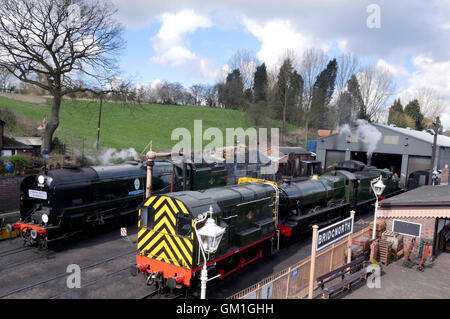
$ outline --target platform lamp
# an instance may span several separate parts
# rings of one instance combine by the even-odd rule
[[[206,254],[212,254],[216,252],[219,246],[221,240],[225,232],[225,228],[218,226],[212,216],[213,212],[212,206],[211,205],[209,211],[199,215],[195,220],[194,227],[199,244],[200,249],[204,260],[204,264],[201,271],[201,299],[206,299],[206,286],[208,281],[216,278],[220,276],[220,275],[214,277],[208,280],[207,261]],[[199,229],[197,229],[197,225],[205,221],[206,220],[205,224]]]
[[[381,195],[386,187],[386,185],[382,182],[382,178],[381,176],[371,181],[371,186],[376,198],[375,210],[374,217],[373,230],[372,235],[372,239],[376,239],[376,227],[377,219],[378,199],[380,195]]]

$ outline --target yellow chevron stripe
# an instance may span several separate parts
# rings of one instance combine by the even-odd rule
[[[163,225],[166,224],[168,229],[169,229],[170,234],[176,236],[176,233],[168,219],[165,217],[163,217],[159,223],[155,226],[153,230],[155,231],[159,231],[160,227],[161,229]]]
[[[171,237],[172,236],[166,235],[165,237],[168,242],[168,243],[177,256],[179,258],[177,259],[182,261],[182,265],[187,266],[185,267],[189,268],[187,263],[185,260],[185,259],[177,248]]]
[[[162,253],[155,259],[161,261],[163,258],[164,260],[164,262],[169,263],[170,263],[170,260],[169,259],[164,252]]]
[[[172,212],[168,206],[166,205],[164,205],[155,215],[154,219],[155,221],[158,220],[160,216],[164,213],[169,217],[174,225],[176,225],[176,220]]]
[[[138,227],[139,229],[141,224],[140,219],[141,213],[141,209],[139,209],[138,212],[138,218],[139,216],[138,221]]]
[[[148,206],[147,207],[151,205],[151,204],[156,198],[156,196],[152,196],[154,197],[150,197],[146,203],[145,202],[144,206]]]
[[[147,249],[148,250],[150,250],[161,237],[165,235],[162,233],[157,233],[157,234],[145,248],[146,249],[141,249],[139,250],[143,250]],[[142,241],[140,242],[141,246],[145,244],[146,241]],[[150,234],[153,235],[156,233],[153,231],[151,231]],[[146,238],[144,239],[148,240],[148,238]]]
[[[153,205],[153,207],[156,211],[161,204],[167,197],[163,196]]]
[[[181,201],[177,200],[177,203],[183,212],[184,214],[189,215],[189,213],[184,205]]]
[[[179,212],[178,208],[175,205],[172,199],[168,197],[167,200],[169,203],[171,207],[173,212],[176,214],[180,213]]]
[[[168,253],[170,257],[170,259],[168,260],[169,264],[171,260],[171,263],[177,265],[175,266],[180,266],[172,252],[167,242],[163,240],[151,253],[153,255],[157,255],[159,251],[163,248],[165,248]],[[161,253],[160,256],[164,254],[165,256],[165,253]]]
[[[142,229],[140,229],[138,233],[138,238],[144,234],[147,230],[144,228]]]
[[[184,241],[187,247],[190,251],[192,254],[193,248],[192,244],[187,238],[183,238]]]
[[[187,257],[190,265],[191,263],[192,265],[192,251],[190,254],[186,249],[186,248],[181,241],[179,237],[175,237],[175,239],[180,247],[181,247],[182,250]]]
[[[138,250],[140,250],[140,249],[147,241],[152,236],[154,232],[152,231],[150,231],[143,239],[138,242]]]

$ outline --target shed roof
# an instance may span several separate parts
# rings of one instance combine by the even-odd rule
[[[403,128],[379,124],[372,124],[375,126],[381,127],[398,133],[410,136],[429,143],[432,144],[434,143],[434,135],[431,134],[426,132],[414,130],[412,129]],[[444,135],[438,135],[437,142],[438,145],[444,147],[450,147],[450,137],[448,137]]]
[[[369,123],[375,126],[381,128],[392,131],[398,134],[406,135],[428,143],[433,144],[434,142],[434,135],[427,132],[414,130],[412,129],[380,124],[374,123]],[[438,146],[445,147],[450,147],[450,137],[443,135],[438,135],[437,142]],[[337,133],[321,138],[324,139],[334,137],[339,134],[338,131]],[[352,128],[353,130],[357,128]]]
[[[418,188],[401,194],[385,200],[380,203],[381,207],[408,206],[441,206],[446,205],[450,206],[450,186],[423,186]]]
[[[24,144],[20,142],[15,140],[15,139],[4,136],[3,139],[3,149],[8,150],[13,150],[17,149],[22,150],[31,150],[34,148],[32,147]]]
[[[40,137],[14,137],[15,140],[26,145],[33,146],[42,146],[42,138]]]

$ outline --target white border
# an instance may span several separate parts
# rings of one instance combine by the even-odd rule
[[[421,236],[422,224],[418,223],[415,223],[403,220],[395,219],[394,218],[392,225],[392,232],[394,232],[394,227],[395,221],[398,221],[411,224],[418,225],[420,226],[419,231],[419,236],[415,236],[410,234],[408,234],[397,232],[395,233],[401,234],[407,236],[415,237],[419,237],[420,238]]]
[[[319,251],[325,248],[342,239],[348,236],[353,233],[354,225],[354,217],[349,217],[349,218],[339,221],[334,224],[318,230],[317,234],[316,247],[316,251]],[[352,220],[351,225],[351,229],[349,233],[340,236],[325,245],[319,249],[318,246],[318,239],[319,233],[323,233],[322,232],[327,230],[330,228],[336,227],[338,224],[343,223],[348,221],[351,220]]]

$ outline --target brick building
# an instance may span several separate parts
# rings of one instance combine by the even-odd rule
[[[445,250],[449,248],[450,240],[450,186],[423,186],[414,190],[404,193],[381,202],[378,211],[378,218],[384,220],[387,226],[387,230],[398,232],[404,234],[404,247],[408,247],[411,239],[414,237],[428,240],[433,243],[433,253],[435,254],[440,250]]]

